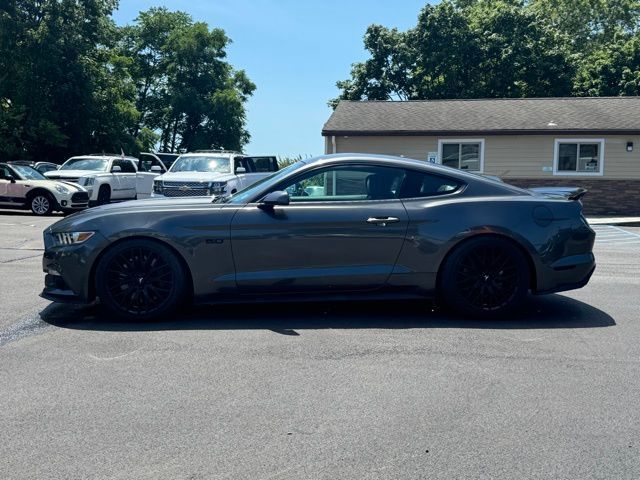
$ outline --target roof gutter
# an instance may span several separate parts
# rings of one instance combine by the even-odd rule
[[[332,136],[334,142],[336,136],[440,136],[503,135],[640,135],[640,130],[610,129],[553,129],[505,130],[486,129],[488,130],[426,130],[422,131],[416,130],[360,130],[356,131],[350,130],[322,130],[322,136]]]

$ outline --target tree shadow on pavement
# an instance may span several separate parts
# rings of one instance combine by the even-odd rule
[[[297,330],[312,329],[399,329],[422,328],[507,329],[561,329],[610,327],[616,325],[615,320],[605,312],[580,301],[560,295],[551,295],[542,297],[529,297],[520,313],[501,319],[485,320],[466,318],[438,309],[423,301],[315,302],[311,303],[233,304],[197,306],[188,308],[181,314],[166,320],[132,322],[107,316],[98,306],[79,307],[57,304],[50,305],[41,312],[41,319],[52,325],[69,329],[103,331],[221,330],[249,330],[258,329],[269,330],[285,335],[297,335]]]

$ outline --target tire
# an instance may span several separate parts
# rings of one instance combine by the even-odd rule
[[[111,193],[110,187],[106,185],[102,185],[99,189],[97,198],[96,203],[99,207],[99,205],[104,205],[110,203],[110,199]]]
[[[188,291],[185,271],[180,261],[172,250],[157,242],[142,239],[122,242],[108,250],[100,260],[96,270],[95,278],[96,292],[102,303],[110,313],[127,320],[146,320],[166,317],[172,314],[185,299]]]
[[[522,252],[510,241],[497,237],[483,237],[466,241],[454,250],[444,263],[441,278],[441,292],[445,302],[450,308],[464,315],[484,318],[499,317],[514,311],[522,302],[529,290],[529,270],[528,263]]]
[[[38,192],[29,197],[29,207],[34,214],[40,216],[45,216],[50,215],[53,211],[55,207],[56,203],[54,198],[48,193],[42,192]]]

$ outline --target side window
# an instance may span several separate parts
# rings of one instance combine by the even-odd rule
[[[405,175],[404,170],[395,168],[360,165],[332,167],[310,172],[280,187],[289,193],[291,202],[336,201],[354,201],[381,200],[399,198],[399,189]]]
[[[235,161],[235,166],[236,172],[237,174],[237,169],[241,167],[245,169],[245,173],[249,173],[255,171],[252,169],[252,165],[249,159],[242,157],[244,158],[236,158]]]
[[[251,171],[259,173],[267,173],[274,172],[278,170],[277,165],[277,158],[270,156],[266,156],[262,157],[248,157],[244,159],[248,162],[251,163],[252,169]]]
[[[415,198],[435,196],[452,193],[461,188],[462,183],[456,180],[450,178],[432,174],[410,170],[407,170],[405,178],[400,189],[400,198]]]
[[[135,167],[131,161],[130,160],[126,160],[118,159],[119,160],[114,160],[113,164],[114,168],[115,166],[119,166],[121,169],[121,173],[136,173],[136,171]]]
[[[12,176],[12,175],[8,167],[4,166],[0,166],[0,179],[5,180],[6,180]]]
[[[150,172],[153,162],[151,159],[143,158],[144,159],[140,159],[138,165],[140,173],[141,172]]]
[[[139,160],[138,164],[140,172],[151,172],[152,167],[157,166],[161,168],[162,172],[166,171],[159,162],[154,158],[145,155]]]
[[[123,160],[124,166],[123,171],[129,173],[137,173],[137,170],[135,164],[130,160]]]

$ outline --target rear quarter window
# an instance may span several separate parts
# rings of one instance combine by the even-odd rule
[[[464,185],[461,181],[448,177],[410,170],[407,170],[405,178],[400,188],[400,198],[416,198],[431,197],[454,193],[459,190]]]

